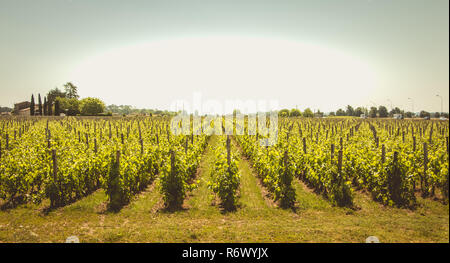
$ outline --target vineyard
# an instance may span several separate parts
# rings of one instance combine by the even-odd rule
[[[190,126],[189,135],[176,135],[171,132],[171,119],[160,117],[111,118],[71,118],[6,118],[0,120],[0,242],[17,241],[57,242],[65,236],[77,232],[88,242],[152,241],[175,242],[233,241],[238,242],[301,242],[305,241],[360,242],[367,236],[376,234],[388,242],[448,242],[449,156],[449,121],[357,119],[349,118],[283,118],[278,121],[277,145],[266,147],[259,143],[269,136],[263,133],[249,134],[249,129],[258,130],[259,121],[251,122],[246,117],[242,128],[234,121],[234,129],[243,128],[245,135],[206,135]],[[224,118],[221,123],[207,123],[224,131]],[[59,229],[57,233],[45,234],[48,228]]]

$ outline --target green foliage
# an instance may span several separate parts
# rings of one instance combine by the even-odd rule
[[[44,101],[43,108],[44,114],[43,112],[44,116],[46,116],[48,115],[48,106],[46,97],[44,97]]]
[[[110,160],[110,167],[109,176],[107,180],[106,191],[107,196],[108,194],[109,202],[109,207],[113,210],[117,210],[121,208],[126,202],[126,193],[120,178],[120,167],[119,162],[117,162],[116,158],[113,153]]]
[[[280,201],[280,205],[284,208],[293,207],[295,200],[295,192],[291,185],[295,170],[295,166],[291,162],[292,157],[289,153],[287,156],[287,162],[285,162],[284,155],[287,145],[285,141],[281,142],[275,147],[262,148],[257,142],[255,136],[244,135],[236,137],[242,148],[245,154],[252,162],[253,166],[264,185],[273,195],[274,201]]]
[[[367,113],[366,112],[366,109],[362,107],[357,107],[354,112],[354,116],[359,117],[363,114]]]
[[[228,160],[226,155],[227,149],[224,147],[225,141],[222,137],[221,140],[220,147],[215,148],[215,161],[211,176],[212,180],[208,184],[209,188],[216,194],[218,195],[221,200],[223,206],[226,211],[231,211],[236,209],[237,197],[237,191],[239,187],[240,181],[240,175],[238,169],[238,163],[235,155],[231,154],[230,159],[230,163],[228,166]]]
[[[201,155],[206,145],[206,136],[203,135],[196,138],[196,143],[192,144],[188,143],[188,147],[186,149],[186,139],[190,138],[190,136],[176,136],[168,138],[163,147],[167,149],[171,149],[170,154],[168,150],[164,161],[165,165],[162,167],[160,179],[161,188],[161,192],[163,195],[165,205],[167,208],[172,210],[181,208],[187,192],[196,187],[194,179],[200,161]]]
[[[351,105],[347,105],[346,110],[346,116],[355,116],[355,112],[353,107]]]
[[[185,168],[186,164],[182,162],[182,160],[176,158],[174,153],[174,155],[170,166],[166,166],[161,176],[161,190],[164,196],[164,202],[166,206],[171,209],[178,209],[182,206],[187,190],[185,174],[186,173]]]
[[[55,110],[54,112],[55,116],[59,116],[60,114],[60,103],[57,99],[55,102]]]
[[[344,110],[340,109],[338,109],[336,113],[336,116],[345,116],[346,114]]]
[[[105,104],[100,100],[101,99],[88,97],[89,98],[85,98],[80,101],[80,110],[82,115],[86,115],[90,116],[93,115],[97,115],[105,111]]]
[[[290,117],[300,117],[302,115],[300,111],[301,110],[295,109],[291,109],[290,113],[289,114]]]
[[[41,97],[39,93],[38,96],[38,115],[42,116],[43,114],[43,107]]]
[[[283,109],[279,111],[278,114],[280,117],[289,117],[289,113],[290,113],[288,109]]]
[[[77,87],[73,84],[71,82],[67,82],[64,86],[65,92],[65,97],[69,99],[77,99],[79,98],[78,91],[78,87]]]
[[[379,117],[383,118],[388,117],[388,111],[386,107],[384,106],[379,106],[378,111],[378,113]]]
[[[375,107],[371,107],[369,113],[369,117],[372,118],[376,118],[378,113],[378,109]]]
[[[310,118],[314,117],[314,114],[310,108],[306,108],[303,113],[303,116],[306,117],[310,117]]]
[[[419,117],[422,118],[429,117],[432,115],[428,112],[423,110],[421,112],[420,110]]]
[[[49,102],[53,102],[58,98],[66,98],[66,94],[62,91],[55,87],[54,89],[50,90],[47,94],[47,98]]]
[[[58,98],[55,100],[59,103],[59,107],[62,112],[69,116],[75,116],[78,114],[80,114],[80,110],[81,104],[80,106],[80,101],[75,98],[70,98],[72,99],[66,98]]]

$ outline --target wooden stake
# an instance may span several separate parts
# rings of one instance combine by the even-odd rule
[[[427,143],[423,143],[423,147],[424,159],[424,176],[425,178],[426,174],[428,163],[428,158]]]
[[[227,153],[227,161],[228,167],[230,167],[231,161],[231,155],[230,142],[230,138],[228,134],[227,137],[226,143]]]
[[[303,149],[305,155],[307,152],[306,139],[307,138],[303,137]]]
[[[57,160],[56,151],[54,148],[52,151],[53,168],[53,177],[56,184],[57,179],[57,175],[58,169]]]
[[[120,150],[117,150],[116,153],[116,163],[119,170],[120,164],[120,159],[121,155]]]
[[[335,145],[333,144],[331,144],[331,161],[332,161],[334,157]]]

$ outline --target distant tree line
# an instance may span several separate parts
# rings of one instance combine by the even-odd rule
[[[278,115],[281,117],[302,117],[300,116],[307,117],[322,117],[323,115],[323,113],[318,110],[315,114],[310,108],[306,108],[303,112],[297,109],[290,109],[292,110],[287,109],[283,109],[278,112]]]
[[[171,112],[166,110],[148,109],[139,109],[134,107],[130,105],[115,105],[114,104],[106,106],[106,111],[112,113],[123,115],[135,114],[140,115],[150,115],[148,116],[156,115],[171,116],[176,114],[175,112]]]
[[[384,106],[365,108],[367,107],[359,107],[355,108],[349,105],[344,109],[339,109],[335,112],[330,112],[328,116],[350,116],[359,117],[363,114],[368,117],[373,118],[381,117],[380,118],[392,117],[396,114],[400,114],[404,117],[408,118],[417,117],[423,118],[427,117],[432,118],[449,117],[449,113],[441,113],[437,112],[433,113],[421,110],[418,115],[412,112],[408,111],[406,112],[397,107],[394,108],[390,111]],[[279,116],[286,117],[323,117],[324,113],[319,110],[313,112],[310,108],[306,108],[303,112],[297,109],[283,109],[278,112]]]
[[[1,107],[0,105],[0,113],[7,112],[12,112],[13,109],[8,107]]]

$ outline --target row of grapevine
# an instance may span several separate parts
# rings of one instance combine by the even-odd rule
[[[250,160],[258,176],[261,180],[263,184],[272,194],[275,201],[279,201],[282,207],[293,207],[296,199],[295,189],[292,186],[292,181],[295,175],[295,167],[292,161],[293,157],[289,150],[289,145],[279,140],[277,146],[265,147],[261,147],[259,141],[264,136],[254,135],[248,135],[248,131],[255,127],[249,127],[248,119],[246,119],[244,125],[244,135],[236,136],[236,139],[242,148],[243,152]]]
[[[236,209],[237,199],[237,193],[240,182],[240,176],[238,168],[238,163],[236,155],[231,152],[230,136],[226,136],[226,140],[222,137],[220,137],[219,147],[216,148],[214,153],[215,159],[211,174],[211,180],[208,184],[211,190],[220,197],[223,208],[227,211],[230,211]]]
[[[25,131],[15,138],[2,137],[8,139],[9,147],[0,148],[0,198],[10,203],[23,202],[33,202],[38,203],[49,197],[52,207],[63,206],[91,193],[97,189],[104,188],[108,194],[111,208],[117,208],[129,201],[133,195],[142,190],[169,164],[169,151],[178,148],[185,148],[180,158],[186,161],[189,173],[195,170],[200,148],[204,147],[205,140],[204,136],[190,136],[191,145],[187,144],[185,139],[172,135],[169,129],[169,118],[159,118],[123,119],[118,120],[65,118],[65,119],[50,119],[32,118],[26,119],[2,121],[2,136],[16,129]]]
[[[165,206],[170,209],[177,209],[181,207],[186,196],[187,192],[191,191],[196,186],[195,181],[196,171],[201,159],[201,156],[207,144],[207,136],[202,135],[196,137],[196,140],[194,144],[194,135],[186,136],[180,136],[173,138],[185,143],[183,143],[173,145],[169,153],[170,161],[162,167],[160,178],[161,188],[161,192],[163,195]]]

